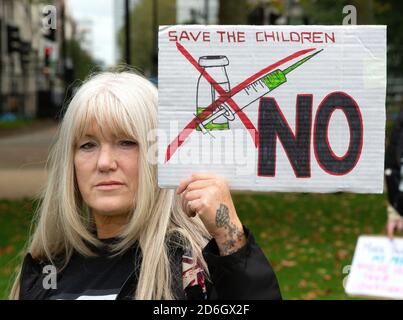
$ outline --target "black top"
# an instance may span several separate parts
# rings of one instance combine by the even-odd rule
[[[135,252],[128,250],[123,254],[116,256],[108,249],[108,244],[115,242],[117,238],[101,239],[104,246],[100,248],[93,248],[93,251],[99,255],[95,257],[83,257],[82,255],[75,253],[66,268],[57,276],[56,289],[49,290],[49,299],[59,299],[96,300],[100,299],[105,300],[115,300],[121,288],[126,280],[135,268]],[[137,248],[136,245],[133,249]]]
[[[403,215],[403,192],[399,189],[399,185],[403,177],[401,174],[403,162],[403,112],[401,111],[399,115],[394,124],[391,134],[389,143],[385,153],[385,165],[386,183],[388,194],[387,193],[389,202],[396,210],[400,215]]]
[[[247,243],[237,251],[227,256],[220,256],[218,246],[213,238],[202,251],[210,272],[210,278],[207,278],[201,267],[190,258],[182,248],[168,243],[172,277],[172,291],[176,298],[181,300],[220,299],[281,299],[278,283],[270,264],[248,229],[244,227]],[[111,238],[103,241],[105,246],[96,250],[99,256],[91,258],[84,257],[77,253],[73,255],[67,267],[57,274],[57,288],[44,287],[43,283],[49,283],[46,279],[49,275],[44,270],[46,263],[34,260],[28,252],[24,260],[21,273],[20,299],[132,299],[138,282],[138,271],[141,264],[142,254],[137,244],[120,256],[111,257],[107,244],[117,239]]]

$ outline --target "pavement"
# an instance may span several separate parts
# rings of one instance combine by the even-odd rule
[[[42,128],[38,128],[28,133],[26,132],[7,137],[0,138],[0,199],[18,199],[26,197],[35,197],[44,185],[47,177],[45,166],[50,148],[54,140],[57,129],[57,124],[49,124]]]

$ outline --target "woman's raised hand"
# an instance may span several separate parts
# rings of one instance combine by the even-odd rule
[[[228,183],[225,178],[208,173],[195,173],[181,181],[176,191],[177,193],[182,195],[182,207],[185,213],[190,217],[198,215],[211,235],[215,239],[220,250],[220,255],[228,255],[236,251],[247,243],[241,222],[236,212],[229,189]]]

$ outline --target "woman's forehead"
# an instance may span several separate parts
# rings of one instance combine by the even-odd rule
[[[78,138],[87,137],[101,137],[105,139],[109,139],[119,137],[124,137],[129,136],[131,135],[127,132],[121,127],[113,126],[112,123],[108,123],[100,125],[94,120],[92,120],[85,124],[82,129],[80,135],[79,133]]]

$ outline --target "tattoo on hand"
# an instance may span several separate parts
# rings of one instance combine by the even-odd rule
[[[219,227],[224,227],[228,225],[229,223],[229,211],[227,206],[223,204],[220,204],[220,206],[216,213],[216,226]]]
[[[227,239],[224,243],[224,247],[220,249],[222,255],[228,255],[238,250],[240,245],[236,245],[243,240],[245,236],[242,230],[238,230],[236,226],[230,220],[229,214],[229,210],[227,206],[221,203],[220,206],[216,213],[216,226],[219,228],[223,228],[227,230]]]

